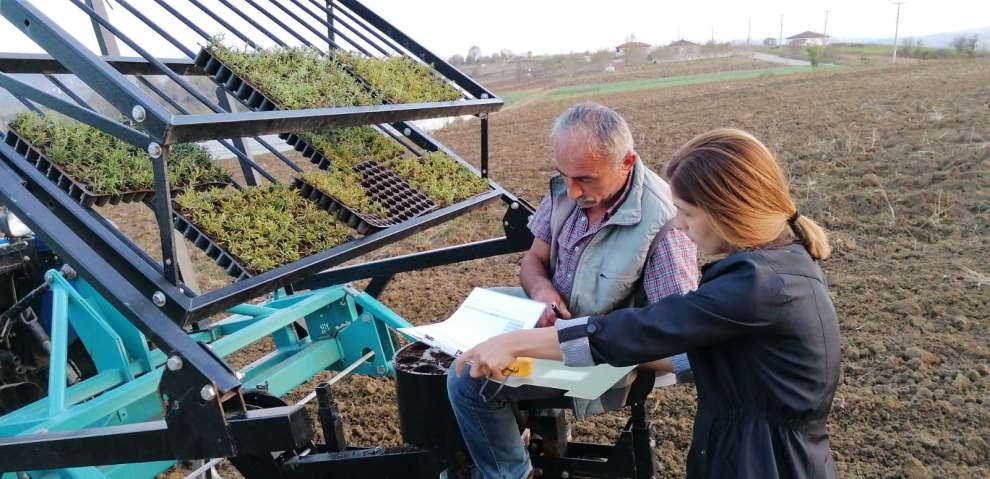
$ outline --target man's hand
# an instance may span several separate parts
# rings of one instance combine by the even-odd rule
[[[540,239],[535,239],[531,248],[524,256],[521,263],[520,278],[520,283],[531,299],[548,304],[537,324],[538,327],[550,326],[559,318],[571,319],[571,314],[568,310],[565,302],[551,281],[549,275],[550,245]],[[556,305],[557,311],[555,312],[552,305]]]
[[[547,306],[537,323],[537,327],[544,327],[553,325],[558,318],[571,319],[572,316],[559,292],[551,286],[538,290],[530,299],[545,303]]]

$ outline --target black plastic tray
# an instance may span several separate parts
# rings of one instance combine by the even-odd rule
[[[315,203],[361,234],[367,234],[399,224],[436,208],[436,204],[422,193],[411,187],[394,173],[371,159],[355,166],[354,170],[362,175],[361,185],[365,190],[368,197],[381,203],[388,213],[386,219],[361,213],[353,210],[331,195],[326,194],[314,186],[299,178],[295,179],[292,186],[304,197]]]
[[[7,144],[56,184],[72,198],[87,207],[114,204],[138,202],[148,200],[154,197],[155,192],[151,190],[143,190],[123,192],[116,194],[97,194],[90,191],[86,185],[78,181],[53,162],[43,153],[14,130],[9,128],[5,138]]]
[[[250,272],[237,258],[222,247],[206,233],[201,230],[178,211],[173,211],[173,225],[176,230],[201,250],[230,276],[237,281],[253,276]]]
[[[72,198],[87,207],[143,202],[148,202],[154,199],[155,190],[139,190],[110,194],[96,194],[89,190],[86,184],[78,181],[51,160],[39,149],[22,137],[13,129],[9,128],[5,138],[6,143],[13,148],[29,162],[56,184]],[[193,185],[194,190],[203,191],[211,188],[231,186],[229,182],[209,182]],[[172,193],[177,194],[185,190],[185,188],[173,188]]]

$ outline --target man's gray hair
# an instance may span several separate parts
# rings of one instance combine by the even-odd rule
[[[557,118],[551,130],[551,138],[556,140],[560,134],[575,127],[580,127],[589,135],[590,147],[596,153],[606,157],[616,166],[627,154],[634,151],[634,144],[631,132],[625,120],[614,110],[596,103],[588,101],[572,106]]]

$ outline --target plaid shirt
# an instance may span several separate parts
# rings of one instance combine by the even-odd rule
[[[674,294],[683,294],[697,287],[700,275],[697,265],[695,245],[682,231],[670,228],[665,236],[654,241],[643,269],[643,284],[648,302],[653,303],[666,296]],[[580,257],[591,238],[603,228],[616,209],[624,202],[629,186],[629,181],[620,199],[610,209],[598,224],[590,226],[584,209],[577,207],[565,221],[557,240],[557,256],[551,281],[563,298],[569,298],[572,290],[574,277]],[[551,199],[549,193],[542,201],[530,220],[528,225],[535,238],[550,244],[552,240],[550,224]]]

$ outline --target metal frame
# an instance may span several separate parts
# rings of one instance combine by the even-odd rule
[[[183,367],[163,370],[156,394],[172,405],[162,422],[94,431],[52,432],[0,441],[0,470],[24,467],[65,467],[97,464],[93,444],[120,445],[132,439],[147,447],[113,456],[113,462],[230,456],[252,451],[290,449],[297,446],[299,410],[290,408],[259,415],[247,412],[238,377],[213,350],[186,333],[184,326],[230,308],[252,309],[242,303],[282,288],[315,290],[353,279],[377,277],[376,293],[394,273],[524,250],[533,241],[525,222],[534,209],[489,179],[489,192],[220,289],[196,296],[180,279],[175,260],[172,212],[166,173],[170,146],[177,142],[217,139],[235,153],[246,173],[257,173],[273,183],[275,178],[230,140],[256,135],[373,123],[413,152],[442,150],[479,176],[488,178],[488,114],[503,106],[500,99],[356,1],[247,0],[251,12],[219,0],[228,11],[207,8],[197,0],[155,2],[161,10],[198,35],[207,35],[178,8],[194,8],[249,45],[297,43],[356,49],[366,54],[403,55],[432,66],[433,72],[461,90],[467,98],[450,102],[288,111],[233,112],[225,97],[214,99],[191,85],[183,76],[204,74],[193,63],[195,53],[126,0],[115,2],[189,59],[158,59],[101,15],[89,0],[69,0],[89,18],[99,32],[104,55],[96,55],[25,0],[1,0],[0,13],[44,49],[49,55],[0,54],[0,85],[34,111],[43,106],[90,125],[148,151],[154,168],[156,199],[151,206],[156,215],[164,255],[157,262],[95,212],[76,203],[8,145],[0,141],[0,204],[9,207],[127,322]],[[505,237],[330,270],[341,263],[482,206],[498,199],[507,206],[504,222]],[[481,169],[477,169],[406,120],[467,114],[481,116]],[[403,324],[366,293],[352,295],[366,313],[379,319],[359,328],[356,322],[341,333],[340,350],[361,347],[363,339],[389,336],[384,325],[395,327]],[[141,132],[93,109],[53,75],[73,73],[123,115],[141,125]],[[211,114],[189,113],[178,101],[140,75],[162,75],[198,101]],[[24,83],[10,74],[43,72],[71,101]],[[386,347],[376,361],[365,374],[387,374],[391,351]],[[107,46],[120,40],[141,58],[108,55]],[[61,404],[74,393],[57,387],[48,405]],[[271,441],[249,446],[245,438],[273,432]],[[224,18],[247,20],[254,32],[240,31]],[[269,29],[250,19],[259,14],[278,25]],[[298,165],[265,144],[282,161],[299,172]],[[344,336],[364,330],[361,340],[349,341]],[[260,4],[275,6],[282,13],[275,16]],[[209,387],[213,397],[199,396]],[[271,313],[262,324],[272,325]],[[137,84],[125,76],[136,75]]]

